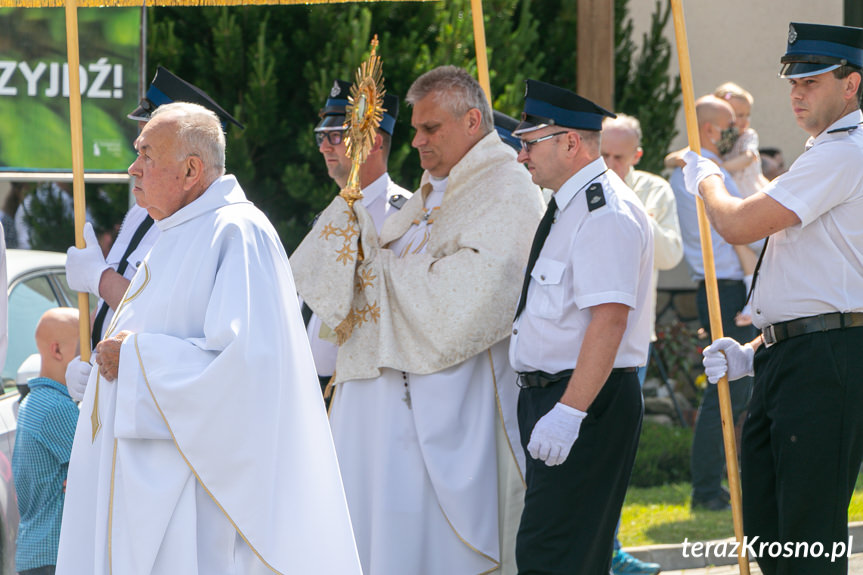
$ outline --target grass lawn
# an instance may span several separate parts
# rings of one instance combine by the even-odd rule
[[[687,483],[679,483],[659,487],[643,488],[629,487],[622,514],[622,521],[619,535],[623,546],[628,547],[655,544],[671,544],[682,543],[686,537],[690,541],[726,538],[734,535],[731,511],[690,511],[690,496],[691,486]],[[859,478],[849,509],[849,521],[863,521],[863,482]]]

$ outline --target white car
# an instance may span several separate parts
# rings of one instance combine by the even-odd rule
[[[14,445],[18,406],[20,394],[16,386],[16,377],[21,366],[31,355],[37,353],[35,338],[36,325],[44,312],[55,307],[77,307],[77,293],[69,288],[65,276],[65,254],[60,253],[10,249],[6,253],[8,288],[8,349],[6,361],[2,371],[2,394],[0,398],[0,575],[15,575],[15,542],[19,517],[10,461]],[[38,374],[38,367],[25,367],[22,372],[34,376]],[[91,297],[91,309],[96,300]]]

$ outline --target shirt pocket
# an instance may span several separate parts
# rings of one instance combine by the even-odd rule
[[[565,263],[545,258],[538,258],[531,274],[533,280],[530,290],[526,308],[532,315],[543,318],[556,319],[562,317],[564,300],[564,289],[563,280],[565,268]]]

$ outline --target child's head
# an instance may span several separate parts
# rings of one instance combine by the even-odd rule
[[[749,127],[749,120],[754,99],[750,93],[738,85],[732,82],[726,82],[715,89],[714,95],[719,98],[726,100],[732,107],[735,113],[735,123],[738,129],[741,133]]]

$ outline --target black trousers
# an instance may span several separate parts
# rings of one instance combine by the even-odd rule
[[[692,498],[704,502],[721,496],[721,481],[724,475],[725,457],[718,393],[716,385],[707,385],[697,416],[691,450],[691,464]],[[754,339],[758,332],[753,326],[735,326],[734,317],[745,305],[747,295],[743,281],[719,280],[718,286],[723,334],[744,344]],[[753,379],[749,376],[730,382],[730,394],[734,421],[736,421],[748,405]],[[704,329],[710,332],[709,314],[704,283],[700,282],[696,295],[699,319]]]
[[[804,335],[783,341],[769,348],[760,348],[755,357],[755,382],[749,414],[744,426],[741,451],[744,530],[749,539],[759,536],[759,543],[822,545],[827,557],[772,557],[767,553],[757,559],[764,575],[838,575],[847,573],[847,559],[843,557],[831,562],[830,555],[839,545],[848,543],[847,511],[863,456],[863,327]]]
[[[527,487],[524,509],[517,537],[516,559],[520,575],[609,575],[614,535],[634,462],[643,413],[643,402],[636,372],[612,374],[590,407],[580,429],[580,433],[566,461],[559,466],[548,467],[541,461],[533,459],[526,449],[535,423],[553,408],[565,390],[568,378],[548,387],[521,389],[518,402],[518,416],[522,446],[525,450]]]

